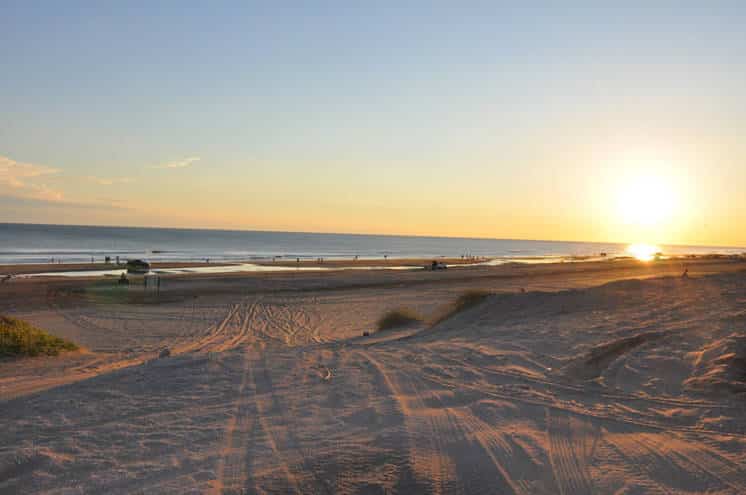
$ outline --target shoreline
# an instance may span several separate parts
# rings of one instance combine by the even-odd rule
[[[161,276],[226,275],[260,273],[317,272],[327,272],[363,270],[375,270],[428,271],[433,260],[459,270],[470,268],[491,267],[579,264],[616,264],[629,262],[649,264],[672,263],[690,263],[702,261],[746,262],[746,255],[722,254],[690,254],[688,255],[666,256],[657,260],[639,260],[631,256],[560,256],[556,257],[542,256],[509,258],[491,257],[459,258],[451,257],[368,259],[330,259],[303,260],[271,259],[233,262],[153,262],[150,267]],[[118,276],[125,268],[125,264],[101,263],[39,263],[33,264],[0,264],[0,277],[9,276],[13,279],[40,279],[71,278],[102,279]]]
[[[239,291],[245,294],[266,293],[297,293],[358,290],[363,289],[393,289],[437,286],[453,290],[459,287],[464,289],[506,287],[510,290],[570,288],[623,279],[661,277],[680,277],[685,267],[681,260],[664,260],[656,262],[644,262],[633,259],[614,262],[600,262],[486,265],[457,267],[447,270],[375,270],[353,269],[260,271],[248,272],[239,271],[210,273],[186,272],[169,273],[164,276],[160,299],[144,292],[142,283],[135,280],[124,293],[127,300],[151,303],[167,302],[171,298],[231,295]],[[0,311],[22,312],[46,305],[49,294],[59,291],[73,295],[94,290],[118,287],[113,277],[89,276],[28,276],[15,277],[6,283],[0,283]],[[746,272],[746,262],[716,259],[697,259],[686,262],[690,277],[695,277],[721,272]],[[66,304],[73,299],[63,298]]]

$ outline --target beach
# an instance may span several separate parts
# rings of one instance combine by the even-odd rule
[[[701,257],[643,263],[636,260],[450,267],[443,271],[368,269],[337,263],[325,271],[164,274],[159,294],[133,283],[125,288],[106,278],[16,277],[0,286],[0,313],[23,319],[84,347],[59,356],[0,360],[0,493],[462,493],[466,494],[701,493],[737,494],[746,492],[746,265],[737,259]],[[404,308],[421,316],[421,320],[379,332],[375,323],[390,311]],[[395,266],[426,266],[428,259],[389,260],[379,264]],[[464,293],[479,294],[474,303],[461,308],[453,305]],[[18,268],[4,267],[4,273],[20,273]]]
[[[746,495],[746,142],[743,138],[746,119],[746,2],[530,2],[313,2],[137,3],[136,2],[3,2],[0,143],[0,495]]]

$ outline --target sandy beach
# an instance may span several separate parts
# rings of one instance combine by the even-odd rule
[[[0,361],[0,493],[354,493],[573,494],[596,493],[745,493],[746,483],[746,263],[723,259],[686,260],[689,277],[682,278],[682,260],[643,263],[634,261],[464,267],[440,271],[348,270],[344,271],[175,275],[164,277],[161,295],[99,279],[15,279],[0,286],[0,313],[18,317],[83,346],[84,350],[57,356]],[[421,313],[424,321],[376,333],[376,320],[397,307]],[[462,293],[476,289],[489,292],[478,304],[434,324]]]

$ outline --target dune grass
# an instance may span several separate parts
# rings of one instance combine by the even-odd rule
[[[378,320],[377,324],[377,328],[379,331],[386,330],[420,322],[424,319],[414,311],[405,308],[401,308],[390,311]]]
[[[21,320],[0,315],[0,357],[15,357],[49,355],[57,355],[61,352],[77,350],[78,346],[72,342],[56,337]]]
[[[469,290],[460,295],[453,303],[449,305],[434,318],[432,325],[436,325],[452,317],[461,312],[477,305],[485,300],[489,296],[493,293],[485,290],[474,290]]]

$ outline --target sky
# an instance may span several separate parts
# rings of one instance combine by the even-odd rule
[[[0,222],[155,226],[692,244],[746,246],[746,7],[743,2],[309,2],[4,2],[0,2]]]

